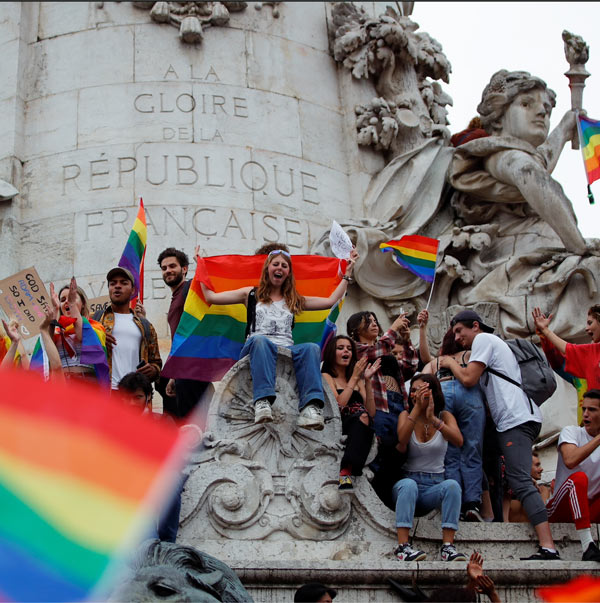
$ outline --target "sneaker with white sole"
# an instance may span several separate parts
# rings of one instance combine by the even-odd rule
[[[402,561],[420,561],[426,559],[426,553],[417,549],[413,549],[407,542],[403,544],[399,544],[398,546],[394,551],[395,556]]]
[[[313,404],[307,404],[302,410],[299,415],[298,423],[298,427],[308,429],[319,430],[323,430],[324,426],[324,421],[321,408],[320,408]]]
[[[441,547],[440,554],[441,560],[449,562],[456,561],[466,561],[467,559],[466,555],[462,553],[458,552],[453,544],[446,544]]]
[[[254,406],[254,414],[255,412],[254,423],[257,424],[271,422],[273,421],[272,411],[271,408],[271,404],[267,398],[257,400]]]

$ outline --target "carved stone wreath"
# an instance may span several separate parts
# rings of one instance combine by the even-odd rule
[[[191,1],[187,2],[167,1],[150,2],[146,1],[133,1],[133,6],[150,11],[150,16],[156,23],[166,23],[179,28],[179,34],[182,41],[191,44],[198,44],[202,42],[203,30],[210,26],[225,26],[229,23],[230,13],[243,11],[247,8],[248,2],[225,1],[221,2],[201,1]],[[263,5],[270,5],[273,10],[273,17],[278,18],[279,14],[278,7],[280,2],[272,1],[253,3],[256,9],[261,10]]]

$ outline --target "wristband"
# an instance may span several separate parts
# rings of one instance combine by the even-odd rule
[[[441,419],[436,427],[435,425],[436,430],[441,431],[441,430],[445,425],[444,421],[442,420]]]
[[[352,278],[346,275],[344,275],[343,274],[342,279],[347,281],[350,285],[351,284],[354,282]]]

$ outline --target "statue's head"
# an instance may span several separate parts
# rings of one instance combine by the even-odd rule
[[[201,602],[206,603],[220,601],[226,601],[231,603],[253,601],[236,574],[224,563],[215,558],[192,547],[153,540],[147,540],[140,546],[129,563],[129,571],[111,595],[108,601],[158,601]]]
[[[550,114],[556,103],[556,93],[547,87],[544,81],[524,71],[514,71],[500,70],[494,74],[483,92],[481,101],[477,109],[481,117],[482,127],[491,135],[513,136],[524,140],[537,147],[546,140],[549,129]]]

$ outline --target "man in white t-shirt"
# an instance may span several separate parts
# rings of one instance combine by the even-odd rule
[[[159,352],[157,335],[154,328],[146,318],[133,312],[130,307],[130,301],[134,293],[135,281],[130,271],[122,267],[117,267],[110,270],[107,275],[110,304],[104,311],[99,311],[94,315],[94,319],[102,323],[106,330],[106,341],[109,367],[111,371],[111,388],[116,390],[120,381],[125,375],[136,371],[145,375],[153,382],[159,378],[162,362]]]
[[[554,495],[546,504],[550,522],[574,522],[583,550],[582,560],[600,562],[600,550],[593,540],[591,533],[591,523],[600,523],[600,389],[592,389],[585,393],[582,400],[583,426],[567,426],[562,429],[558,442],[558,455]]]
[[[486,396],[491,417],[495,424],[499,443],[505,462],[507,481],[515,496],[521,503],[537,535],[539,542],[538,552],[525,559],[536,560],[549,560],[560,559],[553,542],[546,509],[539,492],[532,482],[530,474],[532,445],[541,430],[542,417],[539,407],[531,403],[521,388],[485,370],[489,367],[521,383],[521,376],[518,362],[507,344],[500,338],[492,334],[493,329],[484,323],[479,315],[471,310],[464,310],[456,315],[451,322],[456,341],[471,352],[469,363],[464,368],[450,356],[440,357],[440,366],[450,369],[456,378],[466,387],[472,387],[479,382]]]

